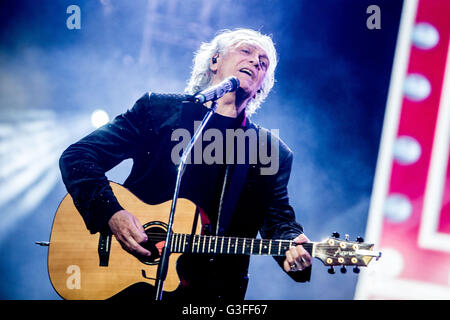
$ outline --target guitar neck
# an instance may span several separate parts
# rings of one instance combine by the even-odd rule
[[[173,234],[170,246],[170,251],[173,253],[188,253],[211,254],[228,254],[251,255],[259,255],[284,256],[286,251],[292,246],[296,245],[292,240],[275,240],[234,237],[211,236],[184,234]],[[305,243],[301,245],[311,254],[313,249],[314,243]]]

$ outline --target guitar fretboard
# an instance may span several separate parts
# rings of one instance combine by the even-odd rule
[[[180,234],[173,234],[170,247],[171,252],[176,253],[193,253],[226,254],[259,255],[284,256],[286,251],[291,247],[296,245],[293,241],[289,240],[258,239],[234,237],[208,236],[202,235]],[[311,252],[313,243],[304,243],[303,246],[307,250]]]

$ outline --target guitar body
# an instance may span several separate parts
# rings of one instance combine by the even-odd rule
[[[144,226],[147,232],[161,232],[161,234],[153,244],[151,260],[142,261],[125,251],[111,234],[103,244],[103,249],[106,253],[107,258],[103,260],[103,266],[100,265],[99,245],[100,233],[92,234],[88,231],[82,218],[73,203],[71,196],[67,195],[60,204],[55,216],[51,234],[48,258],[48,268],[50,279],[54,288],[63,299],[87,300],[107,299],[135,283],[142,282],[154,285],[159,261],[157,248],[161,248],[164,244],[164,227],[168,222],[171,200],[158,205],[149,205],[140,200],[125,188],[115,183],[111,183],[114,194],[124,209],[135,215]],[[200,234],[201,227],[199,222],[195,228],[193,226],[196,208],[195,204],[186,199],[178,199],[177,206],[173,227],[173,233]],[[174,291],[179,285],[179,279],[176,269],[176,261],[182,253],[172,253],[169,260],[168,273],[164,285],[164,291]]]

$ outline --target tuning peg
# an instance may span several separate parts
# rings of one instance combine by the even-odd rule
[[[356,239],[357,242],[360,243],[364,242],[364,239],[360,236],[359,235]]]
[[[359,270],[358,266],[356,266],[353,268],[353,272],[357,274],[361,273],[360,272],[360,268]]]
[[[333,266],[330,266],[329,270],[328,268],[328,273],[331,274],[335,274],[335,270],[334,270]]]
[[[332,235],[333,238],[339,238],[340,236],[341,235],[337,232],[333,232]]]
[[[341,273],[344,274],[347,272],[347,268],[346,270],[345,266],[342,266],[340,269]]]

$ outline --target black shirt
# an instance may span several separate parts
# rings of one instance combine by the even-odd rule
[[[189,199],[195,203],[207,214],[213,231],[214,231],[217,223],[217,217],[220,195],[221,195],[226,163],[226,147],[225,138],[227,129],[235,130],[239,125],[240,117],[236,118],[228,117],[215,113],[204,128],[203,135],[210,129],[217,129],[211,141],[198,140],[191,153],[191,163],[187,165],[182,180],[180,191],[180,197],[184,197]],[[193,153],[201,150],[202,157],[199,159],[194,157]],[[211,160],[205,159],[210,154],[214,157]],[[217,141],[214,139],[222,139],[222,141]],[[198,159],[202,161],[197,164]],[[205,153],[206,148],[210,149]],[[217,149],[221,147],[222,151]],[[214,163],[210,163],[213,159]],[[220,135],[215,134],[220,132]]]

